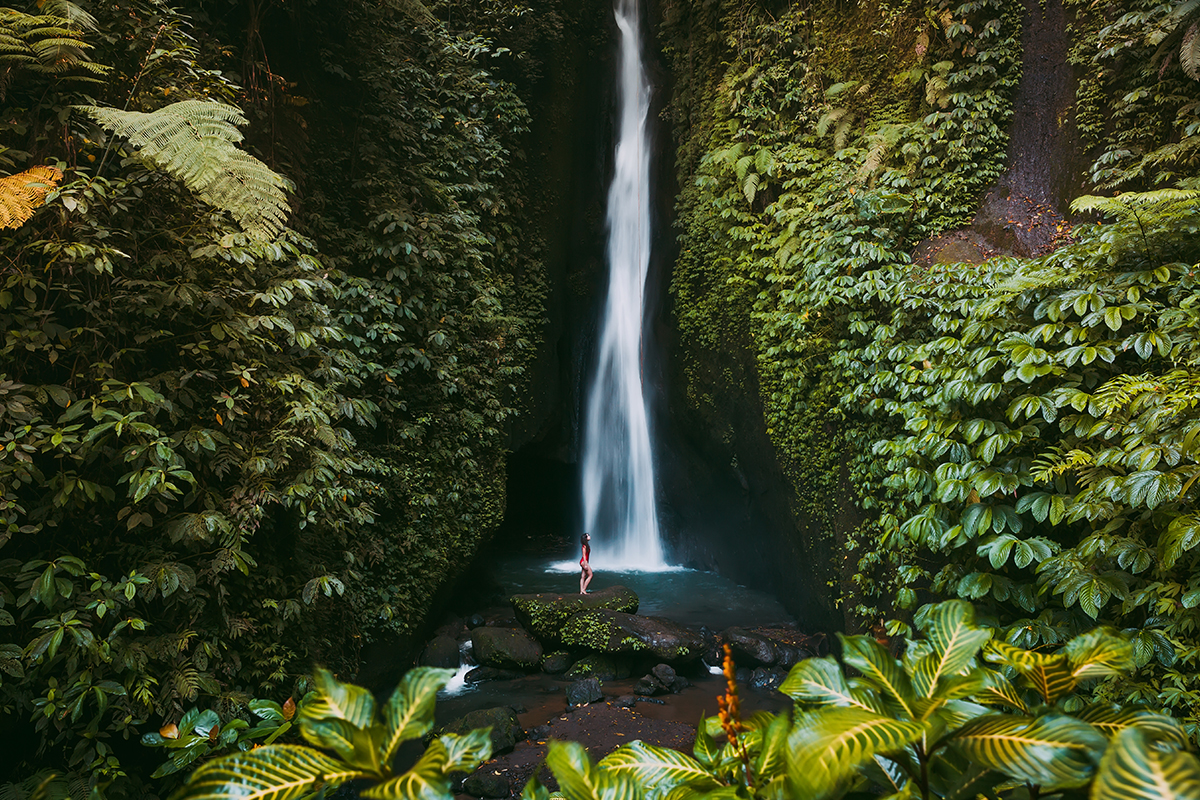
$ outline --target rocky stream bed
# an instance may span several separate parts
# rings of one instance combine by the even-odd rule
[[[549,739],[580,741],[597,760],[626,742],[636,739],[689,752],[700,716],[714,713],[724,680],[710,669],[721,664],[724,644],[730,645],[747,713],[762,709],[777,710],[789,704],[776,690],[792,665],[827,648],[823,635],[810,636],[791,626],[763,628],[730,627],[720,631],[685,626],[664,617],[638,615],[639,597],[631,590],[618,584],[586,595],[545,593],[512,595],[509,606],[487,609],[464,619],[454,618],[437,630],[420,655],[420,665],[460,669],[467,662],[466,683],[471,686],[490,684],[502,691],[511,685],[514,697],[533,681],[541,694],[537,703],[499,702],[444,722],[436,732],[459,732],[491,726],[494,757],[461,782],[462,795],[489,799],[517,796],[542,761]],[[546,771],[541,776],[552,790],[556,785]]]

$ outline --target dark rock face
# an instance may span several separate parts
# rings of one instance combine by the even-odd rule
[[[418,660],[418,665],[445,668],[458,668],[460,661],[460,653],[458,643],[454,638],[447,636],[437,636],[428,643]]]
[[[630,672],[627,666],[613,658],[602,654],[592,654],[584,657],[575,662],[565,674],[566,678],[573,679],[594,677],[602,681],[619,680],[630,676]]]
[[[491,738],[494,754],[505,752],[512,749],[518,741],[523,741],[527,737],[514,711],[507,706],[471,712],[449,723],[437,731],[438,735],[448,733],[463,735],[474,729],[492,727]]]
[[[542,645],[523,630],[510,628],[481,627],[474,630],[472,636],[475,658],[482,665],[503,668],[533,669],[540,664],[543,653]]]
[[[769,670],[762,667],[754,669],[749,682],[749,686],[753,689],[763,691],[776,689],[782,684],[783,678],[783,674],[777,670]]]
[[[559,632],[566,621],[582,611],[598,609],[609,609],[631,614],[636,613],[639,603],[637,595],[626,587],[617,585],[585,595],[573,594],[535,594],[515,595],[510,599],[519,622],[542,641],[557,641]]]
[[[731,647],[735,663],[745,666],[769,666],[774,664],[777,658],[775,643],[766,637],[745,630],[741,628],[733,627],[723,632],[722,637]]]
[[[625,708],[632,708],[636,705],[637,699],[634,695],[621,695],[612,702],[616,707]]]
[[[699,633],[664,618],[638,616],[611,610],[594,610],[580,613],[571,618],[562,628],[561,637],[564,644],[610,654],[629,653],[646,653],[664,661],[683,662],[697,658],[703,653],[703,639]]]
[[[504,775],[495,775],[485,771],[481,771],[471,775],[463,782],[463,792],[473,797],[482,798],[506,798],[512,794],[509,779]]]
[[[570,655],[563,651],[557,651],[546,655],[543,659],[541,666],[543,672],[553,675],[560,674],[566,671],[570,666],[572,662]]]
[[[467,672],[464,678],[467,683],[479,683],[497,680],[510,680],[522,677],[524,673],[512,670],[508,670],[484,666],[486,667],[478,667]]]
[[[595,678],[586,678],[574,682],[567,687],[566,694],[569,705],[578,706],[601,701],[604,697],[600,681]]]

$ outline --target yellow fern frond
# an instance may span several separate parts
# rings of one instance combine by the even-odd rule
[[[19,227],[32,217],[35,210],[43,204],[48,193],[54,189],[62,178],[62,172],[53,166],[39,165],[20,173],[0,178],[0,229],[7,228],[14,229]]]

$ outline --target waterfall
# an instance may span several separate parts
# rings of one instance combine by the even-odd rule
[[[648,410],[642,386],[642,341],[645,289],[650,254],[649,175],[650,157],[646,126],[650,91],[642,61],[638,0],[614,0],[620,39],[618,66],[619,102],[615,171],[608,197],[608,244],[609,282],[599,347],[597,368],[588,397],[582,474],[584,529],[591,534],[597,570],[659,570],[665,568],[658,526]]]

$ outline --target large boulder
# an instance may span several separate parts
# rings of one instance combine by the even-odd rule
[[[573,707],[601,701],[604,697],[601,682],[595,678],[585,678],[571,683],[566,690],[566,694],[569,705]]]
[[[664,618],[642,616],[605,609],[580,612],[566,621],[560,633],[562,641],[567,645],[609,654],[632,653],[644,653],[663,661],[678,662],[691,660],[702,656],[704,643],[701,634]]]
[[[482,627],[471,631],[475,660],[482,665],[500,668],[532,669],[539,666],[543,653],[543,649],[540,643],[523,630],[514,628]]]
[[[526,733],[521,726],[516,713],[508,706],[474,711],[452,721],[437,731],[435,735],[448,734],[464,735],[475,729],[491,727],[491,738],[494,755],[512,750],[516,743],[526,738]]]
[[[722,635],[723,640],[731,646],[732,654],[735,662],[740,666],[770,666],[776,663],[778,656],[775,642],[769,638],[753,632],[737,627],[731,627],[724,631]]]
[[[427,644],[418,660],[418,665],[445,668],[456,668],[460,665],[461,657],[458,642],[452,637],[445,635],[438,635]]]
[[[508,775],[498,775],[489,770],[480,770],[470,776],[464,781],[462,789],[463,793],[477,798],[507,798],[513,795]]]
[[[639,598],[634,592],[623,586],[617,585],[587,594],[527,594],[515,595],[510,599],[517,618],[523,626],[541,640],[547,642],[559,641],[559,631],[565,622],[573,616],[583,611],[599,609],[607,609],[631,614],[636,612],[639,605]]]

